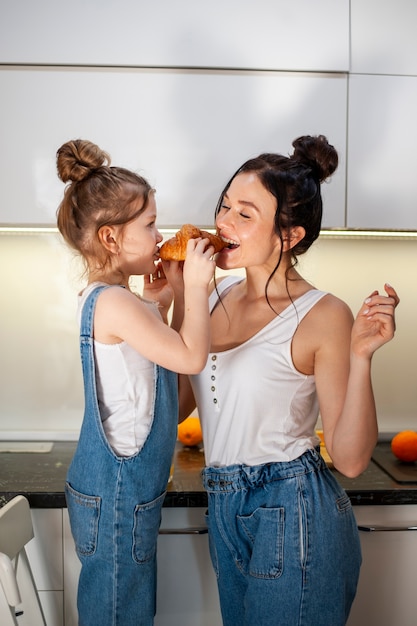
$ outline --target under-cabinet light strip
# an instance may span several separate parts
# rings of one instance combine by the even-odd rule
[[[333,239],[400,239],[417,240],[417,231],[393,230],[381,230],[339,229],[323,229],[320,233],[320,238]],[[21,226],[18,225],[14,226],[0,226],[0,234],[51,234],[58,233],[58,228],[51,226],[43,226],[29,225]],[[179,227],[159,228],[161,233],[167,235],[178,230]],[[213,227],[201,226],[207,230],[214,232]]]

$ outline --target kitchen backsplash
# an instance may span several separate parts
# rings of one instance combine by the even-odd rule
[[[2,297],[0,335],[1,340],[0,415],[0,439],[77,439],[82,419],[83,400],[76,317],[76,296],[83,283],[81,268],[56,232],[0,234],[0,270]],[[373,377],[380,432],[395,432],[404,428],[417,429],[417,327],[415,315],[417,308],[417,294],[415,275],[417,264],[417,238],[364,238],[352,239],[326,236],[319,239],[300,262],[302,273],[319,288],[330,291],[348,302],[355,314],[364,298],[375,289],[382,290],[384,282],[389,282],[398,290],[401,300],[397,313],[397,334],[392,342],[376,353],[373,364]],[[141,282],[138,278],[136,287],[140,290]]]

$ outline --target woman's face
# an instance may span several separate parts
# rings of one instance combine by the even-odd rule
[[[241,173],[234,178],[224,198],[219,212],[216,219],[216,226],[219,233],[231,246],[226,248],[217,255],[216,260],[217,266],[223,269],[232,269],[272,263],[276,264],[281,246],[279,238],[274,230],[274,220],[277,207],[276,199],[263,185],[255,173]]]

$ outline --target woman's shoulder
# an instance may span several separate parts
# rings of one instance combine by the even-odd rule
[[[345,326],[346,330],[351,328],[353,321],[353,315],[349,306],[345,301],[331,293],[326,292],[316,303],[308,316],[310,322],[312,322],[318,332],[320,328],[327,332],[331,332],[331,328],[342,330]]]
[[[209,295],[214,291],[220,292],[220,293],[230,286],[243,280],[243,276],[229,275],[225,275],[214,279],[211,283],[209,287]]]

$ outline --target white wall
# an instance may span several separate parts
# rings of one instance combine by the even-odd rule
[[[82,417],[83,401],[76,318],[76,293],[83,284],[79,267],[57,234],[0,235],[0,280],[2,295],[0,335],[0,399],[0,439],[30,436],[40,438],[77,436]],[[319,288],[331,291],[348,302],[355,313],[363,300],[374,288],[381,289],[387,280],[398,289],[401,299],[397,314],[398,326],[397,335],[392,342],[376,353],[373,364],[374,382],[381,431],[393,432],[407,427],[416,428],[417,387],[417,352],[415,348],[417,297],[414,275],[417,264],[417,240],[352,240],[322,238],[317,241],[299,265],[305,276]]]

